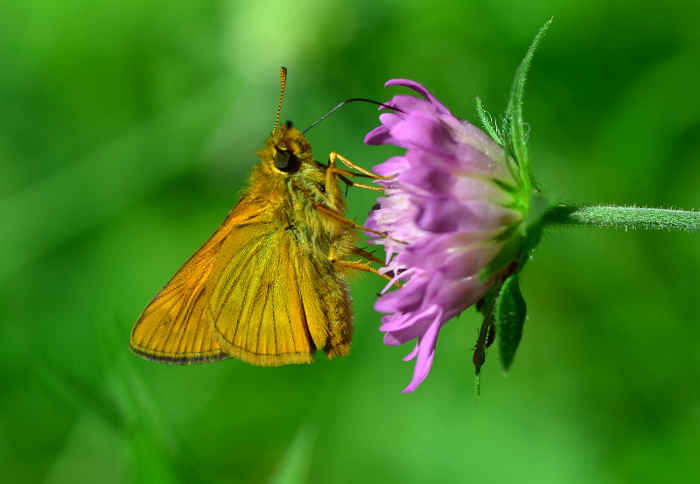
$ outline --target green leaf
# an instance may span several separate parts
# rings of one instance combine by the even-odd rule
[[[516,350],[521,339],[523,327],[526,316],[526,304],[519,287],[518,274],[517,272],[506,279],[495,302],[494,318],[496,323],[497,328],[499,352],[501,366],[504,372],[508,371],[513,361]]]
[[[544,24],[537,34],[525,57],[520,64],[516,72],[511,91],[506,116],[509,131],[506,136],[512,144],[513,154],[517,162],[520,169],[520,176],[524,191],[530,192],[530,170],[529,157],[527,149],[527,128],[524,122],[522,113],[524,93],[527,76],[532,59],[539,42],[553,20],[551,19]]]

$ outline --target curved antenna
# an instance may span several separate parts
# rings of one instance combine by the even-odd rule
[[[397,111],[404,112],[388,104],[382,103],[372,100],[361,98],[353,98],[348,100],[347,100],[340,103],[318,119],[302,131],[300,133],[304,134],[314,126],[326,118],[341,107],[351,102],[360,101],[366,102]]]
[[[277,112],[276,119],[272,134],[274,135],[276,131],[279,124],[279,121],[282,103],[284,92],[286,82],[287,72],[286,67],[281,67],[280,77],[281,81],[281,91],[279,103]]]

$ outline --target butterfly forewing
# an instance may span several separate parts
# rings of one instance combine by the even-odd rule
[[[135,353],[152,360],[174,363],[185,363],[214,361],[227,357],[214,337],[211,327],[207,322],[205,294],[206,283],[214,261],[217,255],[219,242],[216,234],[193,255],[166,285],[152,300],[141,314],[132,331],[130,342],[130,347]]]
[[[135,353],[148,359],[169,363],[202,363],[226,358],[230,356],[222,350],[215,336],[206,311],[206,288],[212,268],[218,256],[222,242],[239,226],[255,220],[250,211],[240,209],[248,205],[245,197],[230,213],[223,223],[204,245],[197,250],[153,299],[144,310],[137,321],[131,333],[130,346]]]

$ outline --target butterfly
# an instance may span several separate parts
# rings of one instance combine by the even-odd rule
[[[369,263],[382,261],[357,246],[356,229],[362,227],[345,218],[346,204],[338,182],[378,189],[351,182],[348,178],[355,176],[379,178],[334,152],[330,154],[328,165],[315,160],[309,143],[303,133],[289,125],[278,124],[287,70],[282,68],[282,93],[273,132],[263,148],[256,152],[261,162],[252,169],[246,192],[211,237],[191,256],[141,313],[131,332],[130,349],[141,357],[160,362],[182,364],[211,362],[233,357],[255,365],[274,366],[295,363],[311,363],[316,350],[322,349],[330,358],[348,354],[353,332],[353,314],[347,276],[356,269],[378,273]],[[360,174],[336,167],[338,160]]]

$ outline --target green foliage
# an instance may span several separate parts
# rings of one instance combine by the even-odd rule
[[[501,367],[505,373],[509,370],[513,361],[516,351],[522,337],[523,327],[526,317],[526,304],[521,292],[518,279],[518,273],[516,272],[505,280],[499,292],[495,305],[495,310],[494,319],[496,323],[498,338],[499,352]]]
[[[477,123],[472,101],[476,92],[494,112],[503,112],[513,73],[537,28],[554,14],[555,20],[529,74],[527,97],[530,158],[538,179],[557,199],[587,203],[697,208],[700,173],[699,2],[680,0],[651,13],[644,2],[525,3],[516,1],[274,2],[151,0],[112,2],[27,0],[0,2],[0,361],[0,482],[265,482],[270,479],[344,483],[361,482],[699,482],[697,408],[700,395],[700,327],[697,323],[700,263],[696,234],[611,230],[570,230],[546,234],[535,261],[518,276],[530,315],[508,379],[499,378],[498,364],[482,367],[486,389],[476,405],[471,383],[471,346],[481,318],[472,310],[442,328],[431,375],[413,395],[400,395],[414,365],[400,361],[409,349],[383,346],[372,304],[385,281],[359,275],[353,282],[357,327],[350,356],[297,367],[257,368],[235,361],[180,367],[144,362],[127,351],[128,334],[140,311],[187,257],[212,233],[236,201],[255,154],[272,129],[278,98],[279,66],[290,68],[282,117],[304,127],[344,99],[363,96],[385,102],[393,93],[381,86],[390,77],[414,78],[429,87],[454,113]],[[395,151],[362,145],[362,136],[377,124],[376,109],[356,102],[342,109],[307,133],[320,161],[333,149],[368,169]],[[350,216],[362,222],[375,194],[349,189]]]
[[[482,127],[490,137],[500,145],[503,146],[504,144],[503,138],[500,130],[497,125],[494,121],[492,117],[485,109],[481,98],[477,96],[476,101],[477,113],[481,122]]]
[[[528,130],[523,117],[523,108],[525,87],[528,73],[532,59],[541,39],[552,22],[552,18],[541,27],[525,57],[517,68],[513,82],[506,112],[507,132],[506,138],[510,140],[513,158],[517,161],[520,172],[520,178],[523,193],[529,193],[530,189],[531,171],[528,149]]]

